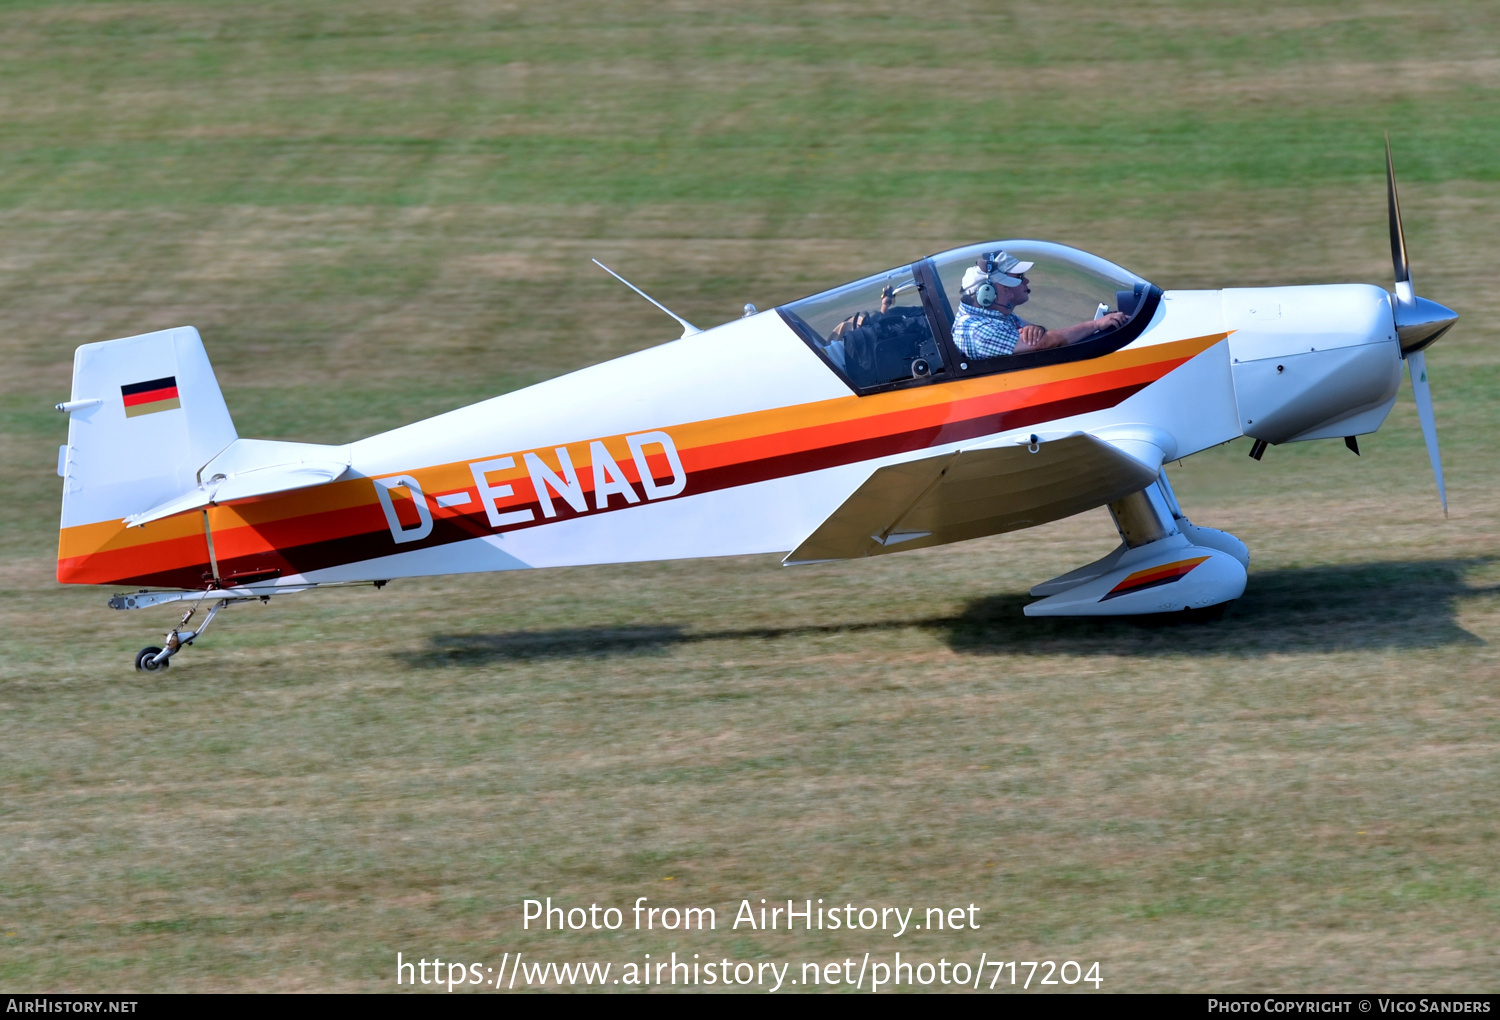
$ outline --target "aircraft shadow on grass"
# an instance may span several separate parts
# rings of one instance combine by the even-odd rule
[[[661,654],[676,646],[718,641],[763,640],[922,628],[940,632],[953,650],[967,654],[1168,655],[1232,655],[1250,658],[1285,652],[1327,652],[1479,645],[1485,642],[1458,625],[1456,613],[1463,600],[1500,594],[1500,585],[1469,586],[1464,577],[1492,559],[1381,562],[1254,571],[1245,595],[1219,620],[1205,623],[1135,622],[1118,618],[1025,618],[1021,610],[1032,598],[1024,593],[1006,593],[972,600],[956,615],[918,619],[780,627],[692,630],[676,625],[579,628],[538,631],[434,635],[427,650],[397,654],[407,665],[419,668],[492,664],[548,659]]]

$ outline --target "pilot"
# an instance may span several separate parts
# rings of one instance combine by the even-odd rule
[[[952,330],[954,344],[968,357],[981,359],[1060,347],[1078,341],[1099,331],[1122,325],[1129,317],[1117,311],[1093,320],[1057,330],[1048,330],[1020,319],[1014,309],[1029,300],[1030,286],[1025,275],[1035,263],[1018,260],[1002,250],[980,258],[977,264],[966,271],[961,284],[961,302]]]

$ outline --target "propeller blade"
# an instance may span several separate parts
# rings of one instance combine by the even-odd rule
[[[1395,281],[1399,295],[1402,289],[1399,285],[1403,283],[1407,284],[1407,294],[1402,296],[1409,300],[1411,280],[1406,246],[1399,207],[1388,131],[1385,136],[1387,164],[1388,204],[1389,229]]]
[[[1425,366],[1425,351],[1416,351],[1407,356],[1413,390],[1426,446],[1445,516],[1448,514],[1445,489],[1432,399]]]
[[[1409,263],[1399,207],[1389,135],[1386,131],[1387,180],[1389,229],[1395,281],[1395,302],[1392,310],[1403,357],[1408,365],[1421,428],[1445,517],[1448,513],[1445,488],[1432,399],[1425,366],[1425,348],[1449,329],[1458,319],[1457,313],[1439,304],[1416,296],[1411,280]]]

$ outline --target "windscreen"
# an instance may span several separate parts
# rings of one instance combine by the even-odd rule
[[[944,371],[943,359],[926,314],[912,267],[906,266],[867,278],[781,307],[782,312],[815,348],[859,389],[927,381]]]

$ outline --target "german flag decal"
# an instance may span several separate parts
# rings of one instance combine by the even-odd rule
[[[1179,580],[1209,558],[1208,555],[1152,567],[1130,574],[1100,599],[1101,602],[1140,591],[1173,583]]]
[[[162,378],[122,386],[121,389],[127,418],[181,407],[175,376]]]

